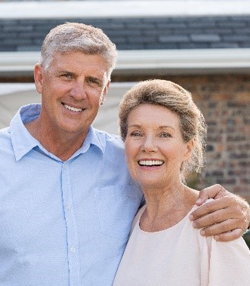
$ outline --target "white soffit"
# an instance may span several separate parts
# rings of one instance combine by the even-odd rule
[[[164,72],[166,74],[187,74],[216,73],[241,72],[248,73],[250,72],[250,49],[246,48],[247,49],[208,49],[198,50],[194,49],[190,50],[140,50],[118,51],[118,62],[114,74],[128,74],[134,71],[137,74],[143,74],[151,72],[160,71]],[[0,76],[4,77],[26,75],[33,75],[34,66],[39,60],[40,56],[40,52],[2,52],[0,55]]]
[[[31,103],[40,103],[41,99],[40,95],[36,91],[34,83],[0,83],[0,129],[9,126],[11,120],[19,108],[23,105]],[[123,94],[135,84],[135,82],[120,82],[118,83],[111,83],[109,89],[107,98],[104,104],[100,108],[97,116],[94,122],[94,127],[99,129],[104,130],[110,133],[118,134],[118,106]]]

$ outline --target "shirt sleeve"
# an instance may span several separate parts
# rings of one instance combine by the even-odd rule
[[[219,242],[212,238],[211,242],[209,270],[209,286],[246,286],[250,286],[250,251],[242,237],[233,241],[227,242]]]

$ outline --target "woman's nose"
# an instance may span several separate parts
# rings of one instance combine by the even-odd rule
[[[150,135],[149,137],[145,137],[145,139],[142,145],[142,150],[148,152],[153,152],[157,150],[157,145],[154,139],[154,137],[153,139]]]

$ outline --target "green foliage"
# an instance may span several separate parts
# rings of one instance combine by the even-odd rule
[[[189,175],[187,180],[187,184],[190,188],[198,190],[199,188],[200,179],[199,177],[200,175],[196,173],[193,173]]]
[[[243,237],[250,250],[250,231],[246,233],[243,235]]]

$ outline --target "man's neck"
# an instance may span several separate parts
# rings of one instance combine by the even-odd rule
[[[75,136],[72,133],[68,134],[63,131],[63,134],[58,131],[56,132],[51,132],[51,130],[44,129],[38,117],[37,119],[26,124],[25,126],[31,135],[40,142],[40,143],[45,149],[59,158],[63,161],[67,160],[82,146],[85,139],[87,135],[87,133]]]

